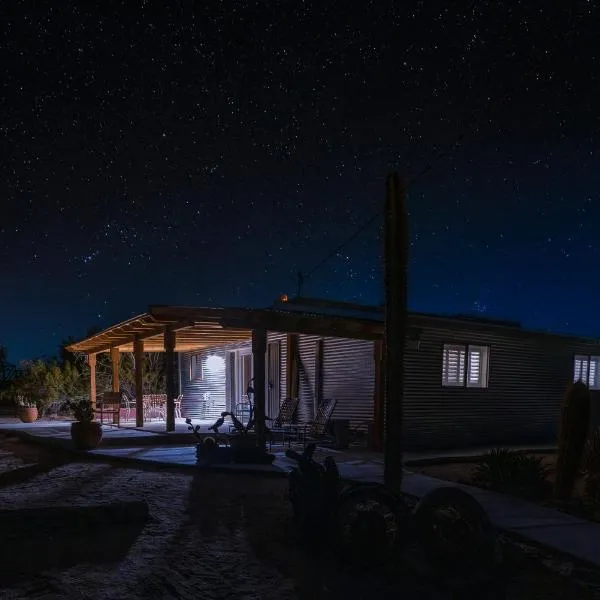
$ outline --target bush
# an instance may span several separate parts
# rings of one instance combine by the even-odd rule
[[[473,479],[477,482],[501,491],[512,493],[517,495],[538,496],[542,494],[547,486],[548,469],[543,465],[543,458],[519,453],[505,448],[497,448],[491,450],[478,465],[475,470]]]
[[[593,434],[587,442],[584,449],[582,463],[582,470],[585,475],[589,476],[600,475],[600,429],[596,429]]]

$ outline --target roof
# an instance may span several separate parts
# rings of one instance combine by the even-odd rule
[[[184,352],[251,341],[252,329],[261,328],[269,331],[354,339],[373,340],[382,339],[384,331],[384,309],[380,306],[368,306],[306,298],[297,298],[276,303],[269,309],[189,307],[173,306],[150,306],[147,312],[112,326],[101,332],[68,346],[66,350],[91,354],[107,351],[114,347],[123,352],[133,352],[134,340],[143,340],[145,352],[161,352],[165,350],[165,331],[169,329],[175,332],[175,352]],[[503,321],[465,315],[449,316],[409,312],[409,328],[433,326],[454,328],[462,326],[471,329],[501,329],[524,335],[547,336],[598,343],[590,338],[523,329],[519,322]]]
[[[481,330],[500,329],[518,335],[550,337],[588,343],[600,343],[598,339],[586,336],[523,328],[519,321],[486,317],[481,315],[458,314],[448,315],[408,311],[408,330],[428,326],[433,327],[456,328],[461,326],[473,330]],[[385,305],[363,305],[303,297],[299,297],[275,304],[282,310],[304,313],[336,315],[343,318],[366,318],[383,324],[385,317]]]
[[[291,311],[267,309],[218,308],[166,306],[150,306],[147,312],[112,326],[96,334],[68,346],[67,351],[93,354],[106,351],[114,347],[123,352],[132,352],[135,340],[143,340],[145,352],[161,352],[165,350],[164,339],[166,330],[175,331],[175,352],[183,352],[250,341],[252,329],[258,328],[279,332],[373,340],[380,338],[383,332],[383,323],[366,319],[342,317],[319,314],[295,313]]]

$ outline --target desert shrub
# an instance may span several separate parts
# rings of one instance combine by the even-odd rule
[[[529,496],[537,496],[544,492],[547,482],[548,469],[544,465],[541,457],[523,454],[504,448],[497,448],[491,450],[476,467],[473,478],[476,482],[505,492]]]
[[[579,470],[581,462],[589,427],[590,407],[590,395],[587,386],[579,380],[571,385],[567,393],[561,414],[561,419],[558,438],[558,446],[556,468],[555,495],[560,500],[567,500],[571,497]]]
[[[600,475],[600,429],[596,429],[585,445],[582,461],[582,471],[587,476]]]

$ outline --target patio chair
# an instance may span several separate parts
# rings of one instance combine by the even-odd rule
[[[183,394],[181,394],[175,399],[174,403],[175,417],[178,418],[182,418],[182,416],[181,407],[183,398]]]
[[[319,405],[314,419],[305,423],[290,426],[290,429],[295,432],[296,440],[302,442],[304,446],[311,442],[319,443],[326,440],[329,442],[331,437],[328,433],[328,429],[329,423],[337,402],[335,399],[326,399]]]
[[[101,424],[104,424],[105,415],[112,416],[112,422],[110,424],[120,427],[121,392],[103,392],[102,397],[99,413],[100,411],[100,418]]]
[[[287,434],[289,434],[294,424],[293,421],[298,407],[299,399],[297,398],[285,398],[283,402],[281,403],[278,416],[274,418],[266,417],[267,425],[271,432],[273,439],[276,434],[281,434],[282,442],[284,442]]]

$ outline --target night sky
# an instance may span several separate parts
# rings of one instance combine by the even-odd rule
[[[425,312],[474,313],[519,320],[528,327],[600,336],[597,316],[600,207],[600,127],[599,58],[600,4],[575,0],[558,9],[548,2],[351,2],[345,1],[69,2],[59,2],[2,2],[0,9],[2,71],[0,99],[1,180],[0,247],[0,340],[13,360],[54,352],[64,336],[82,337],[91,325],[106,326],[144,311],[149,304],[267,306],[282,293],[295,294],[297,270],[308,272],[383,206],[385,175],[393,168],[416,178],[408,196],[411,223],[410,308]],[[380,221],[375,222],[305,281],[304,295],[366,303],[382,302]]]

